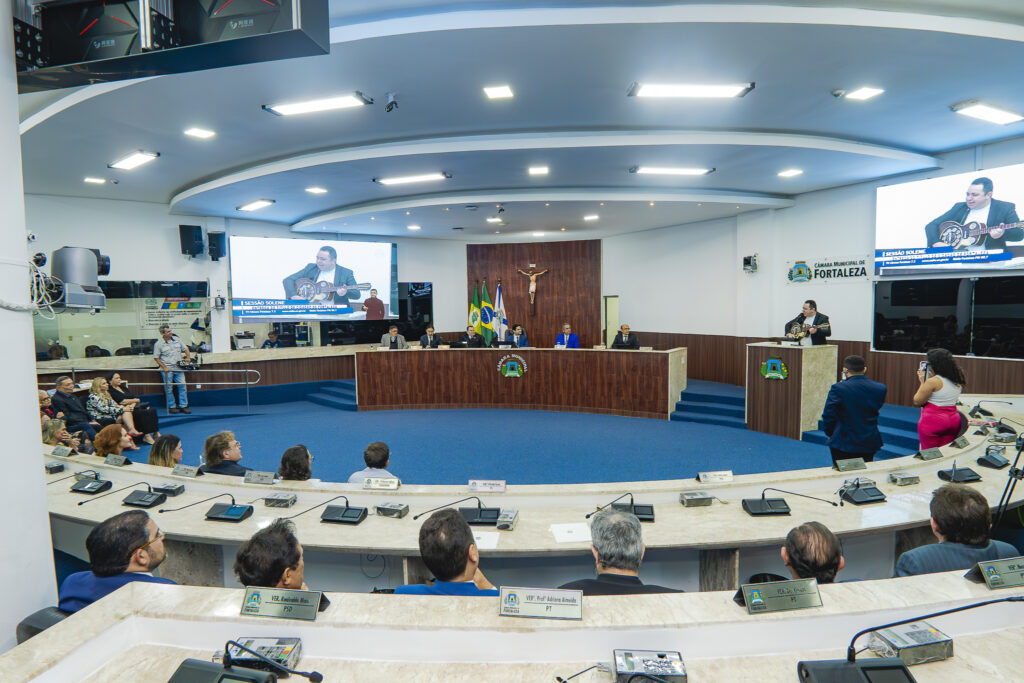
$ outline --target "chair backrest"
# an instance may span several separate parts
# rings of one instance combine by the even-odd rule
[[[114,355],[117,356],[127,356],[134,355],[133,349],[130,347],[122,347],[115,350]]]
[[[962,412],[958,411],[959,419],[960,423],[956,438],[963,436],[969,428],[969,424],[968,417]]]
[[[28,616],[19,623],[16,628],[16,640],[19,645],[34,636],[66,618],[70,614],[55,607],[46,607]]]

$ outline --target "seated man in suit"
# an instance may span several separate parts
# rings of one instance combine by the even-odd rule
[[[510,329],[506,331],[506,341],[512,342],[515,348],[524,348],[529,346],[529,342],[526,334],[521,324],[513,324]]]
[[[369,444],[364,452],[365,469],[355,472],[349,477],[348,483],[362,484],[366,478],[380,478],[397,479],[396,476],[387,471],[390,457],[390,450],[386,443],[378,441]]]
[[[819,522],[808,522],[792,529],[787,535],[785,544],[780,551],[783,562],[790,572],[793,579],[815,578],[819,584],[833,583],[837,574],[845,565],[840,542],[833,532]]]
[[[833,463],[839,460],[860,457],[871,463],[875,453],[884,445],[878,428],[879,412],[885,401],[887,390],[886,385],[868,379],[866,375],[866,365],[862,356],[852,355],[843,360],[843,373],[844,381],[833,384],[827,396],[822,415],[823,428],[828,437]]]
[[[562,327],[562,333],[557,335],[555,345],[557,347],[572,348],[579,349],[579,343],[578,336],[574,333],[572,333],[570,324],[566,322]]]
[[[388,348],[393,350],[408,349],[409,347],[403,335],[398,333],[398,327],[395,325],[391,325],[387,333],[381,336],[380,347]]]
[[[445,343],[443,339],[435,334],[434,327],[431,325],[426,328],[426,333],[420,337],[420,345],[424,348],[436,348],[441,344]]]
[[[596,563],[597,577],[593,579],[584,579],[561,585],[562,589],[582,590],[584,595],[609,595],[643,593],[669,593],[682,591],[661,586],[643,584],[638,575],[645,549],[642,539],[641,524],[635,515],[608,507],[596,513],[591,520],[592,552]]]
[[[96,429],[100,427],[99,422],[91,419],[81,400],[73,393],[75,389],[74,381],[68,376],[59,376],[55,383],[55,390],[51,400],[51,408],[58,413],[63,413],[65,423],[69,432],[83,431],[88,441],[92,441],[96,435]]]
[[[967,484],[949,483],[935,490],[930,504],[931,528],[939,543],[922,546],[905,552],[899,558],[896,565],[897,577],[949,571],[971,569],[977,562],[1011,558],[1020,555],[1016,547],[1004,542],[990,539],[991,519],[991,509],[985,497]]]
[[[204,445],[204,463],[200,470],[205,473],[244,477],[249,468],[237,464],[242,457],[240,446],[240,442],[236,440],[233,432],[223,431],[206,438]]]
[[[267,527],[258,531],[238,549],[234,565],[234,571],[240,582],[247,587],[251,586],[308,590],[303,579],[304,570],[303,549],[296,537],[294,524],[289,520],[279,517]]]
[[[466,329],[466,333],[461,337],[460,341],[468,348],[484,348],[485,346],[483,338],[481,335],[477,334],[473,326],[468,326]]]
[[[630,328],[628,324],[622,324],[612,343],[612,349],[618,349],[639,350],[640,344],[636,335],[630,333]]]
[[[332,304],[336,306],[349,306],[361,296],[360,291],[348,288],[357,284],[353,271],[337,265],[337,252],[332,246],[322,246],[316,255],[316,262],[308,265],[299,271],[283,279],[284,294],[286,299],[300,300],[305,298],[297,293],[297,281],[304,278],[317,282],[323,281],[333,285],[336,289],[328,293],[321,303]]]
[[[404,585],[396,588],[395,594],[461,596],[498,596],[499,592],[486,578],[479,569],[479,553],[470,527],[457,509],[446,508],[433,513],[422,525],[419,532],[419,547],[422,560],[435,579],[433,585],[421,584]]]
[[[809,299],[803,303],[801,314],[785,324],[785,337],[793,339],[800,337],[802,345],[821,345],[826,344],[826,338],[831,335],[830,321],[827,315],[818,312],[816,302]],[[800,333],[794,333],[794,327],[799,328]]]
[[[175,584],[172,580],[153,576],[152,571],[158,567],[166,555],[163,543],[164,535],[144,510],[130,510],[111,517],[93,529],[86,538],[86,546],[92,570],[69,575],[60,586],[58,608],[67,612],[76,612],[128,583],[136,581],[167,584]]]

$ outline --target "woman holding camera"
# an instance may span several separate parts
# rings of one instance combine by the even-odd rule
[[[920,445],[921,450],[948,445],[959,435],[961,420],[956,404],[966,384],[965,375],[956,363],[951,353],[947,349],[937,348],[927,352],[927,361],[922,363],[917,372],[920,384],[913,400],[914,406],[921,406],[922,410],[918,425]]]

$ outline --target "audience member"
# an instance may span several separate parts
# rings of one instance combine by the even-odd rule
[[[161,435],[154,443],[150,451],[148,460],[148,464],[153,465],[173,468],[182,461],[183,451],[180,438],[171,434]]]
[[[969,486],[962,484],[947,484],[934,491],[930,505],[931,529],[939,543],[922,546],[903,553],[897,561],[896,576],[907,576],[972,568],[977,562],[1015,557],[1020,554],[1015,547],[1002,541],[990,540],[991,510],[985,496]]]
[[[109,425],[119,422],[126,426],[131,436],[141,436],[141,433],[136,430],[132,413],[134,405],[124,406],[118,404],[109,393],[109,384],[106,378],[98,377],[93,379],[86,405],[89,416],[103,426]]]
[[[267,339],[263,343],[261,347],[262,349],[271,348],[283,348],[283,343],[278,337],[277,333],[271,330],[268,334]]]
[[[143,434],[145,443],[152,444],[156,437],[160,437],[157,411],[150,404],[143,402],[130,391],[127,384],[116,371],[105,376],[108,382],[108,393],[114,401],[123,407],[130,410],[136,429]]]
[[[780,549],[782,560],[794,579],[815,578],[819,584],[833,583],[838,572],[846,565],[839,540],[826,526],[813,520],[794,528],[788,533],[785,545]]]
[[[69,447],[75,452],[81,445],[81,440],[75,437],[67,431],[64,421],[59,418],[55,418],[42,425],[42,442],[49,446],[64,445]]]
[[[296,537],[294,524],[287,519],[278,518],[267,527],[257,532],[241,546],[236,555],[234,571],[240,582],[245,586],[296,589],[308,590],[303,579],[304,568],[303,549]]]
[[[419,548],[422,561],[436,579],[432,585],[423,584],[405,585],[396,588],[395,594],[463,596],[496,596],[500,593],[486,578],[479,569],[479,553],[470,527],[457,509],[445,508],[434,513],[424,522],[419,531]]]
[[[227,431],[222,431],[207,438],[204,445],[204,464],[201,468],[202,472],[232,476],[243,476],[250,469],[237,463],[242,457],[240,446],[240,442],[236,440],[233,432]]]
[[[592,517],[590,526],[592,542],[591,550],[595,560],[597,573],[596,578],[578,580],[562,585],[563,589],[582,590],[584,595],[608,595],[646,593],[666,593],[681,592],[676,589],[655,585],[645,585],[639,578],[639,570],[645,552],[640,522],[634,514],[605,507]]]
[[[40,412],[40,419],[42,424],[52,419],[59,417],[63,417],[63,414],[58,415],[52,407],[52,401],[50,396],[46,391],[40,390],[38,392]]]
[[[164,535],[144,510],[133,510],[118,514],[104,521],[90,532],[86,540],[86,546],[92,570],[72,574],[65,579],[59,590],[59,608],[67,612],[75,612],[96,601],[126,584],[135,581],[168,584],[175,584],[170,579],[155,577],[151,574],[165,558]]]
[[[348,483],[361,484],[366,478],[399,478],[385,470],[389,463],[390,453],[388,445],[383,442],[373,442],[367,446],[364,452],[365,469],[353,473],[348,479]]]
[[[93,442],[96,455],[102,457],[109,455],[121,455],[124,450],[138,450],[139,447],[135,444],[122,425],[118,424],[113,424],[107,426],[100,430]]]
[[[887,386],[869,379],[866,375],[866,366],[864,358],[858,355],[850,355],[843,360],[843,381],[833,384],[828,393],[822,415],[823,428],[828,440],[833,461],[860,457],[870,463],[883,443],[878,427],[879,412],[885,401]]]
[[[54,343],[48,348],[47,352],[48,360],[55,360],[68,359],[69,355],[66,347],[58,343]]]
[[[965,375],[956,363],[950,351],[942,348],[935,348],[927,352],[927,363],[924,369],[918,369],[917,373],[920,384],[913,398],[913,405],[922,407],[918,430],[921,450],[950,444],[959,435],[960,423],[960,415],[956,406],[959,397],[966,385]]]
[[[311,465],[314,458],[306,446],[301,444],[287,448],[282,456],[278,472],[279,475],[282,480],[305,481],[311,478]]]
[[[55,382],[55,391],[52,397],[52,407],[59,413],[63,413],[69,431],[73,432],[80,431],[84,432],[86,440],[91,441],[96,435],[96,429],[102,426],[97,422],[92,420],[79,398],[74,395],[75,387],[74,381],[68,376],[59,376]]]

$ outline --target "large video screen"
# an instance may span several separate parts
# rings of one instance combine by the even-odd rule
[[[396,307],[398,299],[397,282],[396,245],[389,243],[230,236],[231,304],[234,322],[279,322],[313,320],[380,320],[397,318]]]
[[[875,271],[878,275],[898,275],[931,272],[1002,270],[1024,268],[1024,230],[1017,213],[1017,207],[1024,206],[1024,164],[1014,165],[877,188],[876,199]]]

